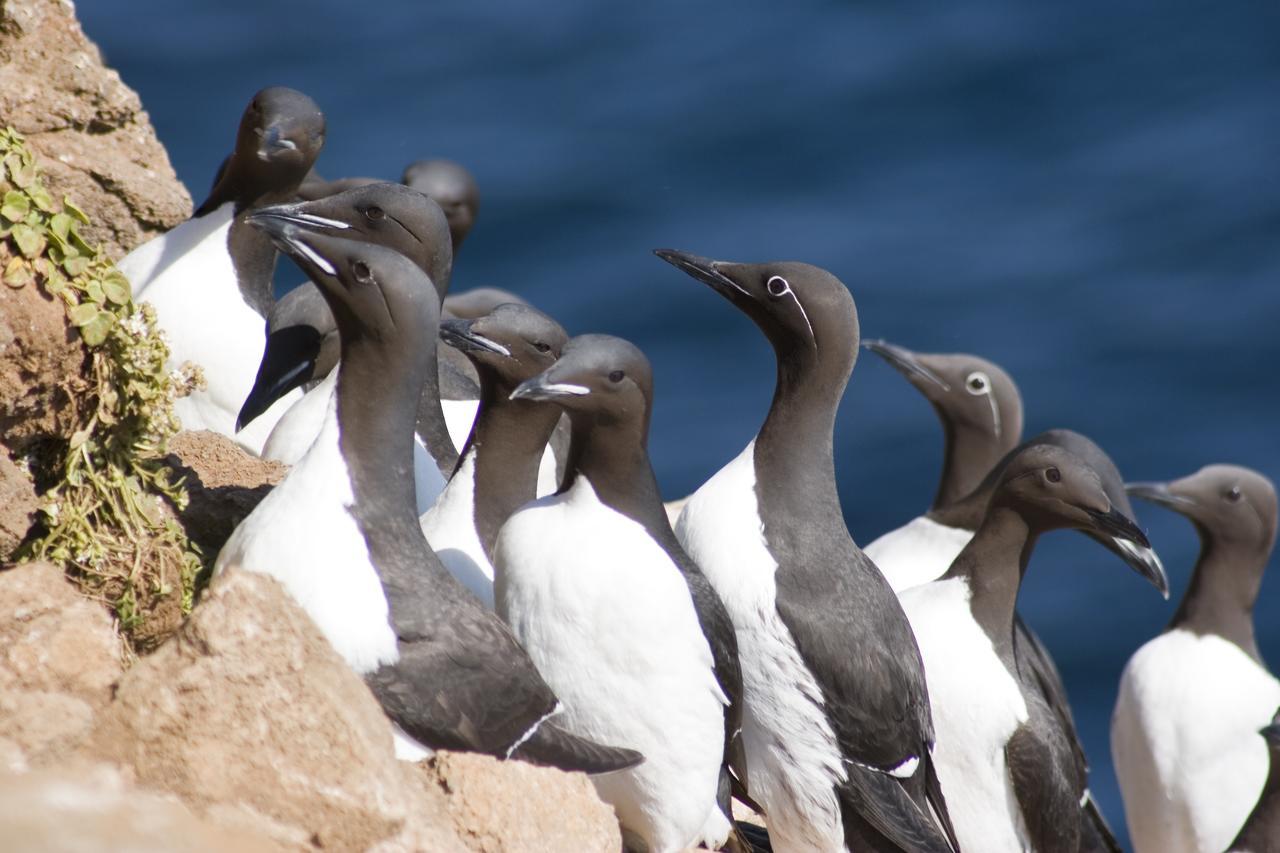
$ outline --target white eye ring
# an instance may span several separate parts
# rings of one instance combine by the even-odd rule
[[[769,294],[774,297],[780,297],[790,292],[791,290],[789,283],[785,278],[776,275],[769,278],[766,283],[766,289]],[[775,291],[775,283],[778,283],[779,287]]]
[[[966,378],[965,385],[966,390],[971,394],[977,396],[985,395],[990,393],[990,381],[988,376],[982,371],[975,371]]]

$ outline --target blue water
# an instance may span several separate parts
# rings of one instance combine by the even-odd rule
[[[649,255],[651,247],[670,246],[730,260],[800,259],[828,267],[843,279],[858,301],[864,333],[928,351],[973,351],[998,361],[1019,381],[1027,406],[1028,434],[1063,425],[1093,436],[1131,479],[1171,479],[1214,461],[1233,461],[1278,476],[1276,365],[1280,363],[1280,158],[1280,5],[1260,2],[907,3],[565,3],[471,2],[394,3],[95,0],[79,4],[84,27],[143,100],[182,180],[200,197],[232,143],[240,111],[256,88],[286,83],[312,94],[329,117],[323,174],[398,177],[405,163],[428,155],[455,158],[475,170],[484,196],[477,228],[460,254],[454,286],[496,285],[519,291],[576,332],[603,331],[629,336],[650,354],[658,381],[651,450],[664,493],[675,498],[695,488],[750,440],[769,404],[773,355],[753,326],[713,293]],[[1120,669],[1133,650],[1162,627],[1174,609],[1120,562],[1078,534],[1057,533],[1042,540],[1027,576],[1020,607],[1061,665],[1093,767],[1093,789],[1114,826],[1123,831],[1122,809],[1110,762],[1107,727]],[[837,464],[846,517],[858,541],[865,542],[923,511],[932,496],[941,456],[941,432],[928,405],[886,365],[867,357],[858,365],[837,425]],[[1138,509],[1180,595],[1197,551],[1190,524],[1152,507]],[[1280,661],[1280,589],[1264,582],[1257,617],[1263,654]]]

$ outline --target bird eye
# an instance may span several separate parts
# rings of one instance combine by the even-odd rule
[[[609,380],[614,383],[621,382],[625,375],[624,371],[620,370],[615,370],[608,374]]]
[[[371,269],[365,262],[357,260],[352,265],[352,272],[354,276],[358,281],[365,282],[371,280],[372,276]]]
[[[542,353],[546,353],[550,351],[550,346],[543,342],[534,342],[533,346],[538,352]]]
[[[766,288],[770,296],[779,297],[787,292],[790,288],[789,284],[786,279],[780,276],[772,276],[766,283]]]
[[[367,218],[375,221],[383,219],[385,215],[384,211],[379,207],[375,205],[365,209],[364,213]]]
[[[1058,468],[1054,467],[1050,467],[1045,472],[1046,479],[1051,483],[1059,483],[1061,480],[1061,474]]]
[[[1225,498],[1230,502],[1234,503],[1239,501],[1242,497],[1242,493],[1239,486],[1232,486],[1225,494]]]
[[[980,371],[975,371],[968,376],[966,380],[966,387],[970,394],[981,395],[989,392],[990,381],[986,374]]]

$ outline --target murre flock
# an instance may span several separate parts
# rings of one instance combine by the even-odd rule
[[[414,509],[412,447],[420,387],[434,371],[438,298],[422,270],[406,257],[383,247],[315,233],[278,215],[252,219],[303,269],[326,297],[339,324],[342,359],[324,427],[307,454],[234,532],[219,555],[214,572],[236,568],[269,574],[280,580],[314,620],[335,649],[365,679],[395,726],[397,755],[417,759],[437,748],[474,750],[504,757],[516,755],[561,767],[602,773],[632,767],[642,760],[637,752],[606,747],[563,731],[551,719],[560,704],[508,629],[449,574],[421,536]]]
[[[175,410],[185,430],[209,429],[230,437],[257,455],[275,422],[300,394],[291,394],[262,415],[252,429],[236,432],[236,416],[252,385],[261,355],[261,326],[273,303],[272,281],[277,251],[266,237],[247,225],[247,217],[258,207],[291,199],[324,145],[325,119],[316,104],[303,93],[280,86],[258,91],[242,115],[233,153],[223,163],[211,192],[188,221],[133,250],[117,264],[133,285],[135,297],[155,306],[159,327],[167,333],[172,368],[191,361],[202,369],[206,386],[175,402]]]
[[[864,347],[884,357],[932,403],[945,432],[944,466],[930,512],[874,541],[866,550],[898,591],[937,579],[946,572],[982,522],[988,502],[999,481],[995,474],[1016,452],[1023,425],[1022,401],[1014,382],[1001,367],[974,355],[917,353],[884,341],[864,342]],[[1058,668],[1043,643],[1015,611],[1013,648],[1017,675],[1024,691],[1035,692],[1054,714],[1074,754],[1076,768],[1070,779],[1080,806],[1080,851],[1114,851],[1119,845],[1087,786],[1088,764]],[[1111,504],[1128,517],[1133,517],[1121,476],[1110,458],[1088,438],[1069,430],[1051,430],[1034,438],[1024,446],[1044,444],[1067,448],[1088,465],[1099,478]],[[1090,530],[1089,534],[1128,562],[1167,596],[1167,579],[1154,549]]]
[[[976,533],[941,579],[905,590],[900,595],[923,654],[937,738],[934,754],[961,849],[991,851],[1078,851],[1081,839],[1079,770],[1075,753],[1059,720],[1038,691],[1024,689],[1018,674],[1013,623],[1018,591],[1037,537],[1048,530],[1073,526],[1148,544],[1134,522],[1112,506],[1097,475],[1079,457],[1053,445],[1032,445],[1019,450],[1000,470],[998,481]]]
[[[550,494],[558,488],[555,467],[544,450],[561,416],[558,408],[509,397],[517,386],[553,365],[569,337],[558,323],[530,306],[507,302],[475,320],[444,320],[440,326],[441,339],[473,360],[480,380],[480,399],[476,419],[454,472],[437,501],[420,517],[422,531],[444,564],[489,608],[493,608],[493,551],[499,530],[512,513],[541,494]]]
[[[1201,537],[1201,551],[1185,594],[1166,631],[1140,648],[1125,666],[1112,722],[1112,752],[1135,849],[1140,853],[1224,850],[1239,831],[1268,778],[1268,746],[1256,733],[1270,721],[1280,703],[1280,684],[1263,663],[1255,638],[1253,608],[1277,532],[1277,495],[1271,481],[1254,471],[1233,465],[1212,465],[1173,483],[1142,483],[1129,486],[1132,495],[1180,513],[1192,521]]]
[[[306,452],[321,426],[334,380],[333,372],[337,351],[330,343],[337,333],[334,317],[314,283],[304,282],[282,298],[269,317],[266,349],[253,387],[239,413],[237,424],[247,424],[282,394],[318,377],[326,377],[283,415],[263,447],[262,456],[292,464]],[[310,202],[269,206],[257,212],[256,219],[272,218],[338,237],[375,243],[396,250],[415,262],[426,273],[438,296],[447,290],[452,266],[452,253],[446,219],[437,205],[420,192],[395,184],[370,184]],[[419,400],[416,429],[415,466],[418,507],[429,507],[439,495],[458,458],[440,397],[437,377],[428,377]]]
[[[675,529],[680,542],[720,595],[737,632],[745,686],[743,736],[748,768],[747,792],[768,814],[771,841],[778,850],[892,849],[942,851],[955,848],[946,806],[930,754],[933,730],[922,663],[906,617],[882,575],[853,542],[842,516],[834,477],[833,434],[836,409],[858,354],[858,316],[849,290],[829,272],[801,263],[743,264],[715,261],[672,250],[658,250],[658,256],[711,287],[754,320],[773,346],[777,359],[777,385],[771,406],[755,441],[689,498]]]
[[[646,357],[630,342],[606,335],[585,335],[570,340],[553,366],[514,389],[512,400],[544,401],[566,410],[572,426],[568,472],[560,493],[521,507],[502,527],[494,550],[496,606],[565,704],[564,726],[583,737],[637,748],[647,759],[636,769],[594,780],[600,796],[614,807],[625,833],[654,853],[676,852],[702,843],[717,850],[731,835],[730,771],[741,779],[745,772],[739,740],[742,715],[742,681],[736,635],[721,600],[679,545],[668,523],[646,449],[653,395],[652,371]]]

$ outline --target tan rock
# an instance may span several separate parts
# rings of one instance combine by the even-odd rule
[[[39,500],[30,472],[23,466],[16,463],[0,447],[0,562],[9,560],[12,553],[25,537],[35,520],[35,513],[39,506]]]
[[[46,853],[50,851],[76,851],[83,853],[127,850],[137,853],[216,853],[233,850],[248,853],[267,853],[284,849],[267,839],[242,831],[208,826],[173,798],[129,788],[118,772],[104,766],[98,767],[39,771],[20,775],[0,772],[0,835],[7,853]]]
[[[178,515],[189,536],[210,558],[215,557],[233,530],[288,472],[288,467],[281,463],[255,457],[226,437],[209,431],[181,432],[170,443],[171,461],[178,476],[184,477],[190,500],[187,509]]]
[[[617,853],[623,844],[614,810],[600,800],[587,776],[474,754],[442,752],[416,766],[429,784],[444,792],[453,828],[469,850],[491,853],[551,853],[558,850],[567,853]]]
[[[130,767],[140,785],[174,793],[199,814],[276,828],[275,839],[294,845],[301,836],[324,848],[362,850],[405,833],[411,814],[430,810],[393,755],[389,724],[371,693],[324,640],[319,631],[273,579],[247,573],[231,573],[217,580],[175,638],[135,665],[120,682],[114,702],[104,710],[86,747],[87,756]],[[423,826],[416,837],[432,850],[457,846],[446,825],[435,831]]]
[[[64,0],[5,0],[0,6],[0,123],[12,126],[25,136],[41,161],[53,197],[68,195],[93,218],[93,227],[85,230],[86,239],[103,243],[111,256],[117,258],[138,244],[188,218],[192,204],[186,189],[179,183],[136,94],[122,82],[115,71],[104,67],[98,49],[87,39],[74,15],[74,5]]]
[[[94,714],[110,701],[114,684],[121,678],[121,647],[106,609],[78,594],[59,568],[46,562],[20,565],[0,572],[0,730],[11,746],[1,751],[9,768],[46,765],[72,753],[92,728]]]

